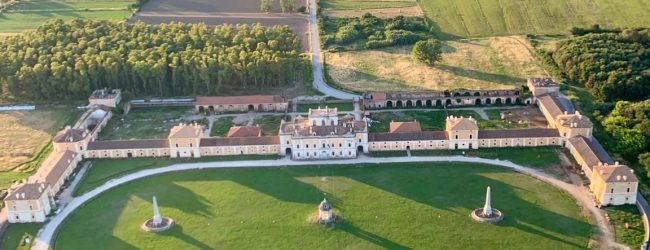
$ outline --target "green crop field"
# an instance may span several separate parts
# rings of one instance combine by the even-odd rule
[[[577,26],[590,26],[594,24],[599,24],[610,27],[627,27],[650,26],[650,0],[628,0],[622,1],[600,0],[503,0],[499,1],[489,0],[418,0],[419,4],[425,14],[434,25],[440,29],[439,34],[445,37],[473,37],[520,34],[551,34],[566,33],[571,28]]]
[[[56,239],[55,249],[207,249],[215,248],[232,249],[408,249],[465,249],[479,246],[491,249],[519,248],[524,249],[583,249],[587,247],[593,227],[582,215],[574,199],[563,192],[536,179],[498,167],[476,164],[446,163],[419,163],[415,164],[304,167],[251,169],[222,169],[171,173],[148,178],[118,187],[89,202],[72,215],[62,227]],[[468,218],[470,211],[483,205],[486,186],[492,187],[492,205],[506,214],[504,220],[496,225],[477,223]],[[152,216],[151,196],[157,196],[161,213],[176,220],[178,224],[169,231],[157,234],[141,231],[140,224]],[[341,219],[334,228],[309,223],[307,219],[315,214],[324,192]]]
[[[392,8],[412,7],[417,5],[417,2],[414,0],[321,0],[318,5],[322,8],[330,10],[348,10],[369,9]]]
[[[0,15],[0,33],[17,33],[36,28],[49,19],[57,18],[67,20],[79,18],[84,19],[91,19],[115,21],[125,20],[131,16],[133,12],[128,8],[135,1],[83,0],[70,0],[66,1],[42,0],[32,0],[30,1],[22,1],[4,11]]]

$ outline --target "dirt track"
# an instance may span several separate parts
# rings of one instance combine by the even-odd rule
[[[239,0],[235,1],[229,0],[212,1],[206,0],[186,0],[182,1],[172,0],[150,0],[142,9],[131,18],[132,22],[139,20],[149,24],[167,23],[172,21],[190,23],[204,23],[210,25],[233,24],[249,24],[260,23],[265,26],[284,25],[289,26],[296,35],[301,39],[303,52],[308,50],[308,18],[306,14],[288,13],[279,13],[280,6],[274,6],[271,13],[264,13],[259,10],[259,0]],[[297,7],[303,5],[301,1],[298,1]]]

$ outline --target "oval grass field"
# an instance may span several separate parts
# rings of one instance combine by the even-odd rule
[[[377,165],[243,169],[223,169],[179,172],[155,176],[118,187],[100,196],[79,209],[61,228],[55,243],[56,249],[340,249],[412,248],[427,249],[586,249],[593,227],[582,215],[573,198],[561,191],[536,179],[495,166],[460,163],[410,163],[395,165]],[[497,225],[480,224],[469,219],[470,211],[483,205],[487,185],[492,187],[492,205],[505,213],[505,219]],[[152,216],[151,196],[157,196],[162,214],[176,220],[178,224],[169,231],[160,234],[146,233],[140,229],[141,223]],[[309,224],[307,218],[316,212],[317,205],[325,194],[343,220],[334,227]]]

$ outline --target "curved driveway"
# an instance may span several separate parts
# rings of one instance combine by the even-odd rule
[[[596,222],[602,237],[603,245],[609,248],[628,248],[613,241],[613,234],[600,210],[594,206],[592,200],[587,193],[576,186],[556,179],[542,172],[506,161],[459,156],[439,157],[404,157],[372,158],[363,156],[356,159],[336,160],[294,161],[288,159],[214,162],[176,164],[165,167],[144,170],[111,180],[95,189],[75,198],[46,224],[36,237],[32,250],[48,250],[56,231],[62,224],[74,211],[85,203],[95,198],[102,193],[123,184],[146,177],[170,172],[203,169],[230,168],[263,167],[297,166],[312,165],[329,165],[375,163],[431,162],[458,162],[481,163],[506,167],[518,172],[527,174],[564,190],[574,197],[581,206],[589,210]]]
[[[351,100],[359,99],[360,95],[353,94],[336,89],[330,86],[324,81],[323,74],[323,67],[321,59],[322,55],[321,53],[319,33],[318,31],[316,13],[316,5],[315,0],[309,0],[309,37],[312,56],[313,76],[313,87],[326,95],[340,99]]]

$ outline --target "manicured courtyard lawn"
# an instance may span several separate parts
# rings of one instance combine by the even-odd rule
[[[210,132],[210,136],[216,136],[225,137],[228,133],[229,129],[234,125],[233,122],[234,117],[222,117],[212,122],[212,127]]]
[[[22,243],[25,237],[29,237],[31,243],[33,241],[35,236],[42,224],[38,223],[28,223],[26,224],[10,224],[7,229],[2,236],[2,241],[0,245],[0,249],[15,250],[27,250],[31,248],[31,244]]]
[[[489,116],[489,120],[482,119],[475,111],[469,110],[456,110],[451,109],[447,110],[425,111],[418,110],[400,111],[390,111],[373,113],[369,116],[373,121],[369,128],[369,132],[389,132],[389,125],[391,121],[401,122],[406,121],[416,121],[420,122],[423,131],[440,130],[445,130],[445,125],[446,117],[451,115],[468,117],[470,116],[476,119],[480,129],[496,129],[519,128],[527,127],[526,125],[516,124],[511,124],[502,120],[498,117]]]
[[[84,178],[75,191],[73,195],[78,196],[103,184],[112,179],[134,172],[150,168],[162,167],[177,163],[205,162],[210,161],[223,161],[246,160],[262,160],[277,159],[278,155],[232,155],[230,156],[218,156],[210,157],[210,156],[192,159],[184,158],[141,158],[119,159],[99,159],[93,160],[93,165],[82,178]]]
[[[324,108],[326,107],[331,108],[337,108],[339,112],[340,111],[353,111],[354,107],[352,103],[324,103],[320,104],[299,104],[297,107],[297,112],[308,112],[310,108],[311,109]]]
[[[117,140],[140,139],[162,139],[167,137],[171,128],[180,123],[189,123],[189,121],[183,120],[182,117],[193,113],[193,109],[182,107],[167,107],[163,108],[134,108],[127,114],[116,115],[109,121],[107,125],[100,133],[101,140]]]
[[[301,167],[250,169],[221,169],[171,173],[145,179],[118,187],[91,201],[70,217],[56,238],[55,249],[280,249],[373,249],[377,248],[458,249],[476,248],[487,249],[585,249],[593,228],[582,216],[574,200],[563,192],[538,180],[497,167],[473,164],[441,163],[419,163],[419,164]],[[469,219],[470,211],[483,205],[486,185],[492,187],[492,205],[505,213],[505,220],[495,225],[480,224]],[[157,234],[143,232],[140,228],[141,223],[152,216],[151,196],[157,196],[162,214],[175,219],[178,224],[168,232]],[[343,221],[332,228],[307,223],[308,217],[314,214],[324,192]]]
[[[264,115],[262,116],[254,119],[253,124],[255,125],[259,125],[262,129],[262,134],[265,135],[278,135],[279,130],[281,122],[282,118],[283,120],[284,115]]]

